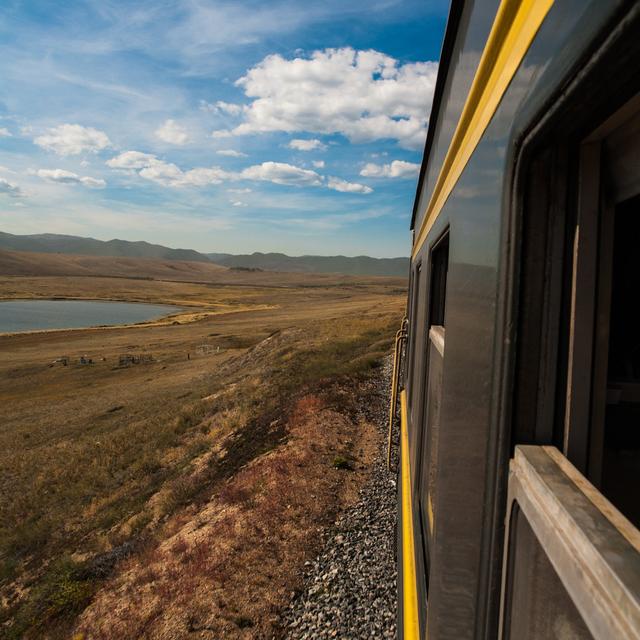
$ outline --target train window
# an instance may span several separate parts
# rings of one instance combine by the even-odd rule
[[[445,321],[444,313],[445,309],[446,287],[449,256],[449,233],[447,232],[437,243],[432,249],[431,258],[431,272],[429,314],[429,327],[435,325],[444,327]]]
[[[413,370],[415,362],[415,356],[417,341],[416,331],[417,327],[418,306],[420,294],[421,274],[421,263],[418,263],[414,269],[412,281],[412,294],[411,307],[412,311],[411,315],[410,338],[411,343],[410,348],[408,366],[409,375],[407,379],[411,380],[415,379],[415,373]],[[409,403],[411,404],[413,393],[413,384],[410,384],[408,389]]]
[[[565,454],[636,526],[640,525],[640,504],[636,489],[640,479],[640,313],[634,299],[640,285],[640,271],[636,249],[640,240],[640,166],[636,160],[640,155],[640,101],[634,100],[608,121],[586,140],[581,152],[578,215],[573,233],[573,259],[571,267],[571,297],[563,447]]]
[[[418,475],[418,507],[422,544],[422,553],[425,564],[425,591],[428,591],[429,548],[434,535],[436,518],[434,509],[438,460],[438,452],[445,338],[445,309],[449,252],[449,234],[448,230],[431,249],[430,262],[429,313],[427,325],[428,331],[426,359],[427,366],[426,377],[426,405],[424,409]]]
[[[602,490],[636,525],[640,525],[640,506],[636,490],[640,482],[640,333],[640,311],[636,303],[632,302],[640,287],[640,270],[638,266],[637,250],[640,237],[640,196],[636,196],[615,207],[611,298],[609,342],[601,474]]]

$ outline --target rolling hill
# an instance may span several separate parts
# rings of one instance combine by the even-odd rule
[[[26,276],[30,277],[53,276],[82,276],[136,278],[182,281],[210,281],[228,273],[229,269],[211,262],[141,258],[44,253],[7,251],[0,249],[0,276]]]

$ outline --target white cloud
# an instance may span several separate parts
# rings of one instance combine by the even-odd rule
[[[231,201],[232,206],[237,207],[246,207],[249,206],[245,203],[241,201]]]
[[[252,180],[268,181],[277,184],[286,185],[309,186],[318,186],[322,184],[322,177],[314,171],[300,168],[286,163],[268,161],[261,164],[252,166],[245,169],[241,172],[240,177]]]
[[[360,175],[364,177],[389,178],[412,178],[418,175],[420,168],[420,164],[397,160],[393,160],[390,164],[378,165],[374,163],[367,163],[360,172]]]
[[[217,155],[232,157],[240,158],[243,157],[247,157],[247,154],[231,149],[224,149],[216,151]]]
[[[216,130],[211,133],[211,137],[214,138],[228,138],[233,136],[233,132],[226,130]]]
[[[82,176],[66,170],[60,169],[49,170],[47,169],[38,169],[40,170],[31,171],[30,173],[47,181],[52,182],[66,184],[81,184],[81,185],[93,188],[102,188],[106,186],[106,182],[102,179],[98,179],[88,176]]]
[[[229,173],[217,167],[205,168],[195,168],[184,172],[174,164],[158,161],[152,165],[141,170],[138,174],[144,178],[165,186],[174,187],[184,187],[191,186],[200,187],[212,184],[219,184],[230,177]]]
[[[376,51],[357,51],[350,48],[318,50],[309,58],[297,58],[288,60],[277,54],[268,56],[236,82],[253,101],[243,109],[244,122],[227,134],[241,135],[259,132],[279,131],[288,132],[305,131],[324,134],[340,133],[354,142],[367,142],[384,138],[396,139],[401,146],[418,150],[424,143],[428,110],[432,100],[437,71],[437,62],[425,62],[401,64],[396,60]]]
[[[134,151],[126,151],[111,159],[106,162],[107,166],[115,169],[132,170],[142,169],[149,166],[158,160],[155,155]]]
[[[337,177],[329,177],[327,184],[328,188],[341,192],[367,194],[372,193],[373,189],[367,186],[357,183],[350,183]]]
[[[114,169],[137,170],[140,177],[168,187],[204,186],[229,181],[249,180],[271,182],[279,185],[316,187],[323,186],[342,192],[361,193],[372,193],[371,187],[355,183],[350,183],[332,176],[325,184],[324,177],[314,171],[285,163],[269,161],[234,172],[227,171],[219,167],[195,168],[184,171],[174,164],[158,159],[155,155],[132,151],[127,151],[109,160],[106,164]],[[248,193],[252,189],[228,189],[229,192],[239,194]]]
[[[141,169],[139,175],[144,178],[165,186],[182,186],[184,183],[184,172],[176,165],[172,163],[167,163],[156,160],[148,166]]]
[[[317,161],[313,161],[312,164],[315,168],[324,168],[325,166],[325,161],[323,160],[315,160]]]
[[[12,135],[7,128],[3,127],[0,127],[0,137],[12,137]]]
[[[316,139],[294,139],[289,142],[288,147],[294,149],[301,151],[324,150],[326,149],[326,145],[323,144],[320,140]]]
[[[34,139],[34,143],[47,150],[52,151],[61,156],[76,155],[85,152],[90,152],[95,153],[110,146],[110,141],[107,135],[103,132],[90,127],[86,127],[76,124],[64,124],[49,129],[47,134],[39,136]]]
[[[214,110],[230,115],[235,116],[240,115],[243,109],[243,105],[236,104],[232,103],[228,103],[223,101],[217,101],[214,106]]]
[[[0,193],[8,196],[12,198],[17,198],[24,197],[25,195],[19,186],[3,178],[0,178]]]
[[[176,165],[159,159],[155,155],[134,151],[126,151],[107,161],[107,165],[112,168],[133,171],[137,171],[141,177],[165,186],[173,187],[194,186],[204,186],[210,184],[218,184],[229,178],[233,175],[218,167],[202,168],[195,168],[185,172]]]
[[[174,120],[168,118],[164,124],[155,131],[155,135],[160,139],[168,143],[178,145],[182,145],[187,142],[189,137],[185,128]]]
[[[237,116],[241,114],[245,106],[239,104],[230,103],[222,101],[218,101],[214,103],[209,103],[204,100],[200,100],[200,110],[203,111],[233,116]]]
[[[102,179],[97,179],[87,176],[81,176],[80,179],[80,183],[85,186],[93,188],[102,188],[106,186],[106,182]]]

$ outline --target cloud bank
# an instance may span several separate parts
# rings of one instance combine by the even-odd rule
[[[340,192],[370,194],[374,189],[357,183],[351,183],[336,177],[326,179],[315,171],[280,162],[268,161],[248,167],[240,171],[228,171],[216,166],[196,168],[184,171],[175,164],[163,161],[154,155],[135,151],[126,151],[105,162],[111,168],[131,172],[137,172],[139,176],[163,186],[171,187],[204,186],[230,181],[246,180],[270,182],[274,184],[303,187],[323,186]]]
[[[387,138],[396,140],[400,146],[410,149],[421,149],[426,135],[427,109],[432,100],[437,72],[437,62],[399,63],[396,59],[374,50],[358,51],[348,47],[314,52],[309,58],[284,59],[280,54],[269,55],[236,82],[253,102],[244,106],[235,105],[233,110],[227,109],[227,113],[241,114],[243,121],[229,132],[213,132],[216,138],[226,134],[241,135],[269,132],[307,132],[325,134],[342,134],[352,142],[361,143]]]

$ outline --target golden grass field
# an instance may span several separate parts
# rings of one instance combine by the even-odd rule
[[[73,275],[76,266],[66,267],[68,275],[0,275],[0,298],[81,298],[171,303],[187,310],[166,322],[127,327],[0,335],[0,638],[254,638],[277,634],[278,613],[297,584],[298,569],[317,546],[318,529],[330,524],[339,509],[355,497],[376,439],[372,426],[353,416],[370,374],[388,351],[405,307],[404,281],[397,279],[234,272],[217,268],[185,282],[164,279],[172,264],[163,263],[161,280],[145,274],[139,260],[133,277],[105,275]],[[151,354],[153,362],[120,366],[120,355]],[[71,359],[69,366],[52,363],[63,354]],[[93,365],[78,365],[80,355],[92,357]],[[189,268],[175,262],[179,279]],[[338,467],[347,459],[352,473]]]

